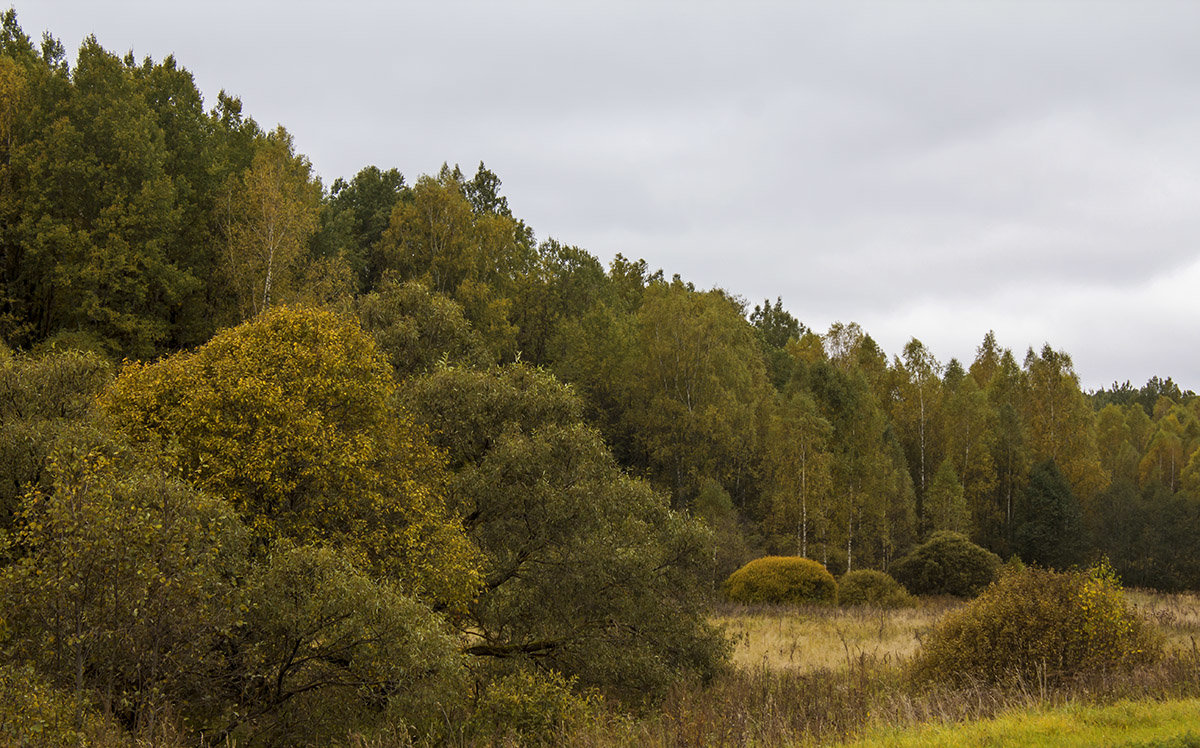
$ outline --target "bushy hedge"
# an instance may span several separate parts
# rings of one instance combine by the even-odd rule
[[[750,562],[730,575],[723,585],[723,592],[731,601],[743,603],[835,604],[837,599],[837,583],[827,569],[816,561],[799,557],[767,556]]]
[[[847,573],[840,578],[838,586],[838,600],[841,607],[860,606],[872,606],[880,608],[898,608],[915,606],[916,600],[894,578],[884,572],[876,570],[856,570]]]
[[[974,597],[995,580],[1001,563],[999,556],[971,542],[964,534],[947,531],[939,531],[931,534],[928,540],[891,565],[889,572],[912,594],[947,594],[962,597]]]
[[[1121,587],[1107,563],[1085,572],[1060,572],[1032,569],[1005,570],[999,581],[966,606],[946,616],[927,639],[915,665],[918,675],[933,680],[959,682],[964,681],[1000,683],[1015,678],[1055,681],[1089,670],[1114,670],[1153,660],[1162,652],[1161,636],[1125,603]]]

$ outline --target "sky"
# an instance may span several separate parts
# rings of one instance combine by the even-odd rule
[[[23,0],[14,4],[23,31],[35,38],[48,29],[72,53],[89,33],[110,51],[160,60],[170,53],[191,72],[210,106],[221,88],[241,98],[245,111],[267,129],[282,123],[327,185],[368,165],[399,169],[410,182],[448,162],[471,173],[481,161],[501,178],[510,208],[538,234],[586,249],[606,263],[618,252],[707,288],[719,286],[753,304],[775,299],[818,333],[835,321],[858,322],[892,357],[916,336],[944,363],[954,356],[968,365],[989,329],[1019,357],[1046,344],[1070,354],[1085,389],[1170,376],[1184,388],[1200,390],[1200,2],[911,1],[743,2],[568,1],[475,2]]]

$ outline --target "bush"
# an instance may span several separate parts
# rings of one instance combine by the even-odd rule
[[[819,562],[799,557],[767,556],[750,562],[730,575],[722,587],[724,593],[731,601],[743,603],[798,603],[835,604],[837,597],[837,585],[833,576]]]
[[[543,745],[561,742],[561,735],[572,727],[582,724],[599,706],[599,697],[593,693],[581,695],[575,691],[576,680],[552,671],[545,673],[518,671],[491,683],[482,696],[471,720],[471,726],[478,737],[486,739],[491,744]]]
[[[1015,677],[1058,681],[1080,672],[1123,668],[1154,660],[1162,651],[1161,637],[1125,603],[1122,590],[1110,567],[1105,563],[1086,572],[1061,572],[1031,569],[1004,572],[1000,580],[972,602],[943,619],[928,638],[915,664],[918,675],[931,680],[1002,682]]]
[[[83,745],[112,747],[133,745],[133,741],[129,739],[113,721],[101,715],[86,698],[86,693],[74,694],[68,691],[57,689],[44,680],[31,667],[0,663],[0,746],[41,746],[45,748],[72,748]]]
[[[1001,561],[998,556],[975,544],[962,534],[946,531],[932,533],[926,542],[918,546],[893,564],[889,571],[911,594],[947,594],[962,597],[974,597],[995,580]]]
[[[872,606],[880,608],[899,608],[915,606],[916,601],[894,578],[884,572],[875,570],[856,570],[847,573],[839,580],[838,591],[838,600],[840,606]]]

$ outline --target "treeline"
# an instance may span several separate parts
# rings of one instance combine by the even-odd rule
[[[15,350],[88,349],[114,360],[151,358],[193,347],[274,304],[310,304],[357,312],[365,327],[390,346],[400,371],[424,371],[439,362],[475,367],[518,361],[548,370],[582,395],[587,420],[599,428],[622,466],[670,494],[672,505],[706,517],[721,532],[729,561],[764,548],[817,557],[834,567],[881,566],[933,529],[959,529],[1000,555],[1048,556],[1034,546],[1074,541],[1071,560],[1106,552],[1132,583],[1171,587],[1200,585],[1186,558],[1192,503],[1200,500],[1197,403],[1169,379],[1083,394],[1068,354],[1047,347],[1018,358],[988,333],[972,362],[940,361],[915,338],[892,359],[855,323],[812,332],[775,301],[753,307],[720,289],[705,291],[620,256],[606,269],[587,251],[550,239],[537,244],[532,229],[511,213],[497,176],[481,165],[470,179],[456,167],[409,183],[397,170],[369,167],[325,190],[282,127],[267,134],[224,92],[207,112],[189,73],[172,61],[119,59],[88,38],[70,70],[61,45],[49,37],[36,50],[8,12],[4,18],[2,63],[3,301],[0,332]],[[1030,493],[1033,468],[1051,461],[1069,489],[1057,528],[1040,526],[1048,508]],[[411,318],[400,328],[383,321],[390,308]]]
[[[7,11],[0,32],[0,281],[2,502],[6,652],[57,686],[93,695],[130,727],[153,721],[169,703],[209,737],[248,735],[269,743],[320,739],[392,715],[422,734],[437,735],[456,703],[455,724],[469,724],[489,698],[543,704],[590,687],[625,702],[655,696],[677,677],[711,675],[723,662],[724,645],[703,620],[704,599],[733,568],[764,552],[805,555],[836,571],[884,567],[936,530],[956,530],[1002,556],[1064,568],[1106,555],[1127,583],[1169,589],[1200,588],[1200,401],[1167,379],[1082,393],[1069,356],[1048,346],[1019,357],[987,333],[972,362],[940,361],[916,338],[891,358],[855,323],[811,331],[776,301],[753,306],[720,289],[704,290],[619,255],[607,268],[585,250],[535,235],[509,208],[495,173],[447,168],[409,183],[397,170],[370,167],[324,188],[283,127],[267,133],[226,93],[208,110],[189,73],[173,61],[119,59],[88,38],[72,68],[53,37],[35,46]]]

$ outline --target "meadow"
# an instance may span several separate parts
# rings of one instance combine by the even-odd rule
[[[1117,679],[1094,673],[1057,686],[1035,679],[1016,679],[1002,686],[971,684],[949,688],[917,683],[906,675],[906,666],[917,652],[922,639],[942,616],[963,603],[952,598],[921,598],[916,608],[898,609],[721,605],[714,612],[712,621],[725,629],[734,644],[734,670],[702,688],[697,684],[680,684],[660,708],[636,718],[606,715],[575,726],[565,738],[571,745],[603,747],[621,745],[660,746],[904,746],[1005,745],[1078,746],[1083,745],[1200,746],[1200,664],[1200,597],[1193,594],[1165,594],[1131,589],[1126,598],[1165,636],[1166,658]]]

